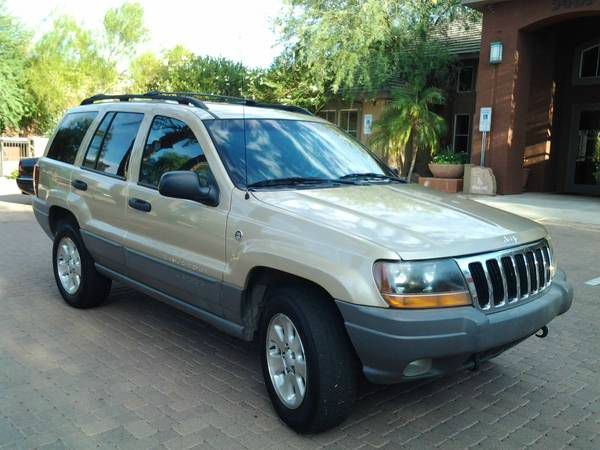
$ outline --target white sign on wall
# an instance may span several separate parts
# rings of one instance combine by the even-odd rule
[[[365,135],[369,135],[372,134],[373,118],[372,114],[366,114],[364,115],[363,124],[363,131]]]
[[[479,131],[482,132],[488,133],[491,131],[492,113],[492,108],[488,107],[482,107],[480,113]]]

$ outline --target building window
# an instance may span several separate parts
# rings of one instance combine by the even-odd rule
[[[341,110],[340,115],[339,126],[342,130],[358,139],[358,110]]]
[[[459,153],[469,153],[470,131],[470,123],[471,119],[469,114],[456,114],[454,122],[454,129],[453,148],[454,152]]]
[[[322,110],[317,113],[317,116],[322,118],[334,124],[337,124],[336,110]]]
[[[596,78],[600,77],[600,44],[591,47],[583,50],[581,54],[579,77],[583,79]]]
[[[459,70],[458,75],[457,92],[462,93],[472,92],[474,85],[474,78],[475,72],[474,67],[461,67]]]

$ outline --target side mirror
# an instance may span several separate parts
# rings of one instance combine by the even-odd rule
[[[207,185],[203,186],[200,182],[198,174],[191,171],[173,171],[164,173],[161,177],[158,188],[160,194],[166,197],[193,200],[211,206],[217,206],[219,202],[219,190],[217,185],[212,176],[209,176]]]

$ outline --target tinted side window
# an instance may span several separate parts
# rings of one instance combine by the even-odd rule
[[[140,125],[143,119],[144,115],[140,113],[117,113],[114,118],[104,137],[96,165],[95,169],[110,175],[125,176],[126,168]]]
[[[153,121],[144,150],[140,170],[139,183],[151,187],[157,187],[161,176],[165,172],[181,170],[190,170],[198,173],[200,180],[206,184],[211,174],[204,153],[191,129],[182,121],[172,118],[160,116],[156,116]]]
[[[47,157],[56,160],[72,164],[75,160],[80,145],[89,127],[97,115],[97,112],[82,112],[80,113],[73,113],[67,114],[62,122],[48,151]]]
[[[103,143],[106,135],[107,130],[111,123],[115,115],[115,112],[108,112],[104,117],[101,122],[96,131],[88,148],[83,164],[83,166],[88,168],[95,169],[96,165],[97,158]]]

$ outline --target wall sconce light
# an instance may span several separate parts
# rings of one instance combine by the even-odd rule
[[[503,43],[498,41],[494,42],[492,42],[490,46],[490,64],[494,64],[496,65],[502,63],[503,57]]]

